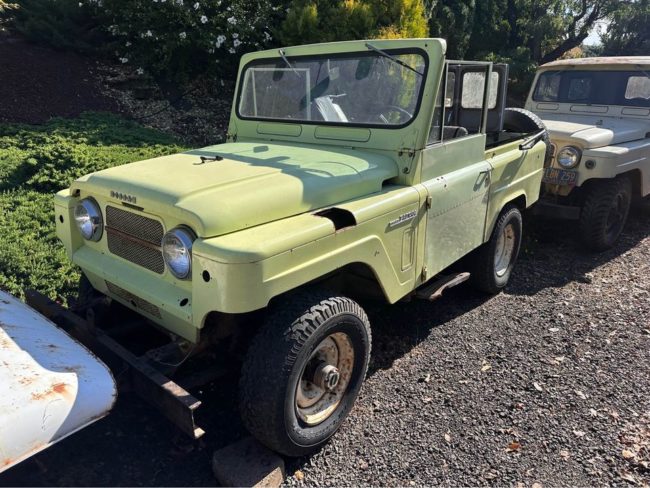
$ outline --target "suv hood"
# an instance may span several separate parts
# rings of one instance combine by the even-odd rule
[[[558,114],[539,114],[543,119],[544,123],[548,129],[552,140],[570,141],[585,149],[595,148],[629,142],[645,138],[650,130],[650,122],[643,120],[625,120],[609,117],[564,115]]]
[[[110,199],[113,191],[136,197],[136,205],[153,214],[172,217],[189,226],[201,237],[212,237],[324,207],[376,192],[381,190],[383,182],[398,175],[398,167],[391,158],[379,154],[334,146],[317,148],[294,144],[269,144],[240,142],[223,144],[183,153],[146,160],[100,171],[81,178],[73,183],[72,190],[80,189],[83,195],[100,195]],[[200,156],[211,157],[218,156],[224,159],[201,161]]]

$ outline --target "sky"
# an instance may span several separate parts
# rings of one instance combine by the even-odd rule
[[[597,45],[601,43],[600,38],[600,33],[606,31],[609,24],[609,20],[604,20],[597,22],[587,38],[583,41],[585,45]]]

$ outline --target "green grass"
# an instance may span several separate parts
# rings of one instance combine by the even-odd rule
[[[26,288],[36,289],[52,298],[63,302],[75,292],[80,271],[70,262],[55,235],[53,204],[53,196],[56,191],[68,187],[70,182],[78,177],[96,170],[184,150],[175,139],[156,131],[148,129],[114,115],[89,113],[74,119],[54,119],[42,126],[0,124],[0,288],[21,297]]]

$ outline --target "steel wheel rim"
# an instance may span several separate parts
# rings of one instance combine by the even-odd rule
[[[332,415],[341,402],[351,379],[355,354],[351,339],[348,335],[342,332],[338,332],[330,335],[321,341],[316,347],[305,364],[296,388],[295,401],[295,411],[299,418],[306,424],[312,426],[320,424]],[[334,368],[338,374],[338,379],[335,386],[327,381],[333,380]]]
[[[515,245],[515,230],[513,224],[507,224],[499,235],[496,243],[495,260],[494,266],[495,274],[499,277],[503,277],[506,273],[510,265],[512,257],[514,253]]]

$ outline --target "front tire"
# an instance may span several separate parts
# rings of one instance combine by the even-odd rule
[[[251,344],[243,364],[239,390],[240,412],[244,424],[251,434],[268,447],[287,456],[300,456],[310,453],[327,441],[339,428],[354,404],[367,370],[371,346],[370,326],[366,314],[356,302],[344,297],[333,297],[320,293],[302,293],[288,298],[275,309]]]
[[[579,225],[581,240],[586,247],[594,251],[603,251],[609,249],[615,245],[626,223],[630,211],[632,192],[631,183],[628,177],[620,177],[613,180],[599,180],[592,183],[585,198],[580,218]]]
[[[495,225],[489,241],[476,251],[473,256],[472,268],[470,274],[470,282],[477,289],[489,294],[495,294],[501,291],[507,284],[519,253],[521,243],[523,226],[521,213],[517,207],[510,205],[503,209]]]

